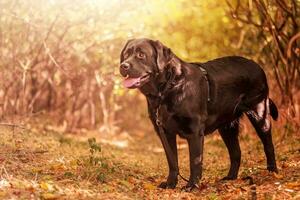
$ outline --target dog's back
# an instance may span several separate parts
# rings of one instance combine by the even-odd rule
[[[209,76],[210,81],[218,85],[214,85],[216,98],[226,98],[226,93],[230,92],[233,97],[239,96],[243,93],[243,101],[250,107],[255,105],[268,96],[268,86],[266,76],[262,68],[255,62],[251,60],[242,57],[234,56],[229,56],[212,60],[202,64],[207,71]]]
[[[210,92],[210,101],[208,104],[208,115],[214,117],[208,117],[211,119],[211,123],[215,125],[212,129],[218,124],[225,123],[228,121],[233,120],[240,116],[244,112],[246,112],[268,97],[268,86],[266,76],[262,68],[258,64],[251,60],[242,57],[234,56],[229,56],[212,60],[205,63],[193,63],[200,65],[206,70],[209,82]],[[213,123],[216,119],[219,123]]]

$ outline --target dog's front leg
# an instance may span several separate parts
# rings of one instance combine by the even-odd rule
[[[165,132],[164,136],[159,134],[159,136],[160,138],[164,149],[166,154],[168,164],[169,168],[169,174],[167,180],[161,183],[160,183],[159,187],[162,188],[172,188],[172,189],[176,187],[178,180],[178,160],[177,149],[176,138],[176,134],[173,134]]]
[[[190,135],[187,140],[189,146],[190,166],[190,175],[189,180],[186,186],[182,188],[186,191],[190,191],[197,187],[197,185],[202,176],[203,153],[204,139],[204,130],[202,127],[201,130],[197,133]]]
[[[160,139],[164,149],[166,155],[169,168],[169,174],[167,180],[161,183],[158,187],[163,188],[172,188],[172,189],[176,187],[178,180],[178,175],[179,174],[178,163],[177,147],[176,138],[176,134],[168,132],[168,131],[161,126],[160,125],[160,128],[156,122],[156,113],[155,115],[156,110],[152,107],[148,99],[147,98],[149,116],[156,132],[158,135]]]

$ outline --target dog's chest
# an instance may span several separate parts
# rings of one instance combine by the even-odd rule
[[[191,134],[193,132],[191,126],[192,122],[191,118],[187,117],[179,116],[175,115],[174,117],[173,115],[173,120],[176,122],[177,126],[177,132],[178,132],[180,136],[184,136],[188,134]]]
[[[165,105],[160,110],[160,119],[164,128],[170,131],[178,133],[180,136],[185,137],[183,136],[192,133],[192,127],[191,129],[192,119],[189,117],[185,117],[187,116],[182,115],[182,113],[170,112]]]
[[[186,99],[187,95],[187,93],[183,92],[173,92],[167,96],[164,100],[164,104],[165,103],[167,107],[169,112],[176,112],[177,109],[181,107],[182,102]]]

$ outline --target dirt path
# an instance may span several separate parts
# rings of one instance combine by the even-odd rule
[[[53,131],[49,131],[5,128],[1,127],[0,154],[0,199],[249,199],[257,197],[259,199],[300,199],[300,140],[299,135],[290,135],[281,141],[282,137],[277,137],[274,131],[278,163],[281,173],[277,175],[269,173],[265,170],[265,160],[261,145],[254,134],[242,134],[240,137],[242,149],[242,163],[238,180],[221,183],[219,179],[226,175],[229,163],[227,152],[218,134],[208,136],[205,141],[204,175],[200,185],[200,189],[190,193],[183,192],[179,189],[186,183],[180,178],[177,188],[173,190],[163,190],[156,187],[165,177],[167,173],[167,166],[164,154],[160,144],[154,133],[150,133],[145,136],[118,137],[116,141],[106,140],[94,133],[69,137]],[[184,177],[188,177],[188,155],[186,143],[180,140],[179,144],[180,170]],[[241,180],[247,176],[252,176],[254,184],[250,186],[249,181]],[[92,139],[87,139],[96,137],[96,142]]]

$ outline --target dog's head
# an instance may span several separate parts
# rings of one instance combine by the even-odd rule
[[[156,79],[160,75],[165,74],[166,70],[171,68],[172,73],[179,75],[181,73],[180,66],[180,62],[178,58],[173,54],[171,50],[158,41],[154,41],[149,39],[133,39],[126,42],[125,46],[121,52],[120,59],[120,72],[124,79],[123,83],[125,87],[130,88],[140,88],[147,83]]]

